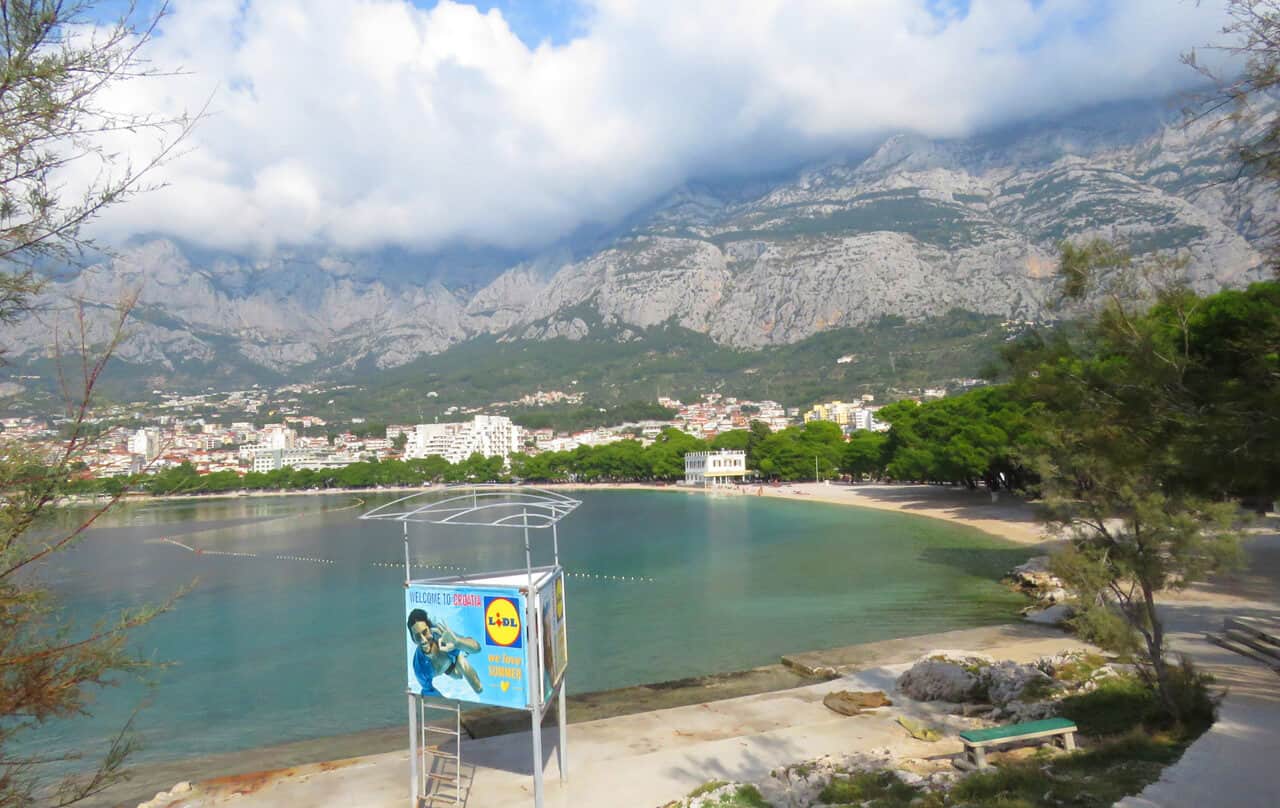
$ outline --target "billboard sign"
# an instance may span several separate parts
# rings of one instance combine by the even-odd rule
[[[556,568],[553,574],[546,579],[539,590],[537,603],[541,622],[538,628],[538,635],[540,639],[541,667],[543,680],[542,699],[544,704],[549,700],[562,679],[567,666],[567,640],[564,598],[564,574],[562,569]]]
[[[529,689],[526,681],[528,642],[526,599],[522,588],[439,583],[412,583],[406,588],[405,619],[408,658],[407,673],[409,690],[416,694],[484,705],[523,709],[529,707]]]

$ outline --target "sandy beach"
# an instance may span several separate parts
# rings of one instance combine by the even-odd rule
[[[1002,493],[994,500],[985,489],[971,490],[953,486],[867,483],[849,484],[836,482],[822,483],[809,482],[708,489],[693,487],[639,483],[554,483],[533,485],[529,487],[568,492],[578,491],[639,490],[714,496],[759,496],[820,502],[899,512],[947,521],[975,528],[1012,542],[1034,545],[1051,540],[1036,520],[1034,506],[1010,494]],[[349,496],[382,495],[396,497],[442,489],[444,485],[400,488],[346,488],[297,491],[263,491],[186,495],[144,495],[123,497],[120,503],[143,503],[151,501],[192,501],[289,496]]]
[[[645,490],[713,496],[759,496],[834,504],[897,512],[937,519],[978,529],[997,537],[1021,544],[1038,545],[1054,540],[1037,520],[1035,506],[1011,494],[1001,493],[994,499],[986,489],[971,490],[957,486],[867,483],[850,484],[837,482],[821,483],[806,482],[777,485],[746,485],[723,488],[708,488],[630,483],[608,484],[549,484],[536,487],[562,491],[625,490]]]

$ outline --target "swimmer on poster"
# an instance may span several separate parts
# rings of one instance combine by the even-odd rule
[[[473,638],[455,635],[442,620],[432,621],[423,609],[414,609],[408,614],[407,627],[417,647],[413,655],[412,668],[421,686],[423,695],[442,695],[433,685],[434,676],[447,675],[453,678],[464,678],[476,694],[481,693],[482,687],[479,676],[467,660],[466,655],[479,652],[482,646]]]

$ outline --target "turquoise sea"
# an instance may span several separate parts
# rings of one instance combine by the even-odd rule
[[[132,644],[163,666],[148,688],[130,684],[98,692],[90,720],[52,726],[37,739],[41,753],[100,747],[142,703],[137,723],[145,742],[136,762],[188,757],[397,725],[404,721],[403,566],[401,528],[397,524],[357,521],[357,515],[392,497],[301,496],[136,503],[113,509],[76,549],[62,555],[48,571],[48,583],[59,593],[78,634],[126,606],[158,602],[189,583],[195,586],[172,610],[133,634]],[[568,572],[569,692],[592,691],[775,663],[782,654],[1008,621],[1024,601],[996,581],[1027,552],[974,530],[920,517],[809,502],[632,491],[580,492],[584,503],[560,528],[561,561]],[[482,571],[524,566],[519,532],[416,525],[410,527],[416,561]],[[539,563],[551,561],[550,531],[534,531]],[[170,538],[204,552],[196,553],[159,539]]]

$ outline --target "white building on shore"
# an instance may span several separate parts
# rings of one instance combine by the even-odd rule
[[[453,464],[461,462],[474,453],[480,453],[483,457],[500,456],[505,458],[513,453],[521,451],[523,444],[523,429],[504,416],[476,415],[471,422],[418,424],[409,435],[405,450],[405,458],[423,458],[433,455],[440,455]]]
[[[719,451],[691,452],[684,454],[685,470],[685,484],[707,486],[726,485],[747,475],[745,452],[740,450],[721,450]]]

